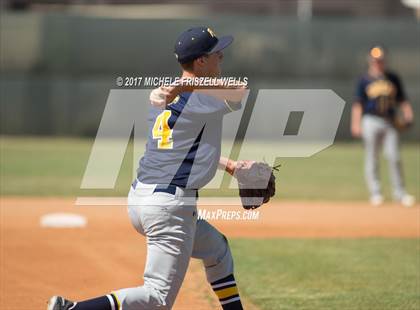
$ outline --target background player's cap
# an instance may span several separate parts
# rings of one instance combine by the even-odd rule
[[[189,29],[181,34],[178,38],[175,44],[175,55],[180,63],[186,63],[191,61],[204,55],[214,53],[221,50],[225,48],[231,44],[233,40],[233,36],[224,36],[217,38],[214,32],[210,28],[206,27],[195,27]]]
[[[381,60],[385,58],[385,49],[381,46],[375,46],[371,48],[369,52],[369,56],[374,59]]]

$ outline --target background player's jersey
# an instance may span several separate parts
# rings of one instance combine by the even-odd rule
[[[382,117],[391,118],[394,116],[396,106],[403,101],[406,100],[404,91],[400,80],[396,74],[389,72],[385,72],[384,76],[380,78],[373,78],[367,74],[360,78],[356,90],[356,101],[362,104],[364,114],[370,114],[377,115]]]
[[[138,180],[143,183],[150,184],[170,184],[185,188],[196,189],[203,187],[214,177],[219,162],[221,150],[221,139],[223,116],[227,113],[240,108],[240,104],[232,105],[209,96],[196,93],[182,93],[164,110],[154,107],[150,109],[148,118],[149,128],[148,139],[144,156],[140,160],[138,172]]]

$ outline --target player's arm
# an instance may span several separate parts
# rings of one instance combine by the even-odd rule
[[[406,122],[411,124],[414,120],[414,115],[412,107],[409,101],[406,96],[402,81],[401,80],[397,75],[394,75],[393,79],[396,86],[397,90],[396,98],[398,102],[403,115]]]
[[[408,100],[406,100],[400,103],[400,108],[404,116],[404,118],[409,124],[413,123],[414,119],[414,115],[413,111],[412,106]]]
[[[351,132],[352,136],[356,137],[360,137],[362,133],[361,125],[362,113],[362,105],[360,102],[356,101],[357,102],[354,102],[352,106],[351,117]]]
[[[224,157],[220,157],[218,168],[227,172],[231,175],[233,175],[236,168],[237,162],[228,158]]]
[[[242,83],[238,85],[232,86],[226,86],[221,79],[217,79],[213,85],[209,86],[193,85],[187,80],[181,79],[180,83],[175,87],[174,92],[178,94],[184,92],[191,92],[196,91],[203,94],[215,97],[221,101],[227,101],[233,103],[237,103],[241,102],[243,98],[246,93],[246,84]]]
[[[153,90],[150,96],[150,100],[152,105],[157,107],[164,108],[168,103],[172,102],[175,98],[177,96],[183,92],[191,92],[196,91],[216,98],[221,101],[225,101],[227,105],[231,106],[236,103],[240,103],[245,95],[247,90],[245,83],[234,87],[228,86],[224,86],[222,82],[219,80],[212,86],[195,86],[185,83],[181,82],[176,85],[166,86],[162,86]]]
[[[362,103],[364,103],[366,99],[366,94],[365,90],[366,86],[366,82],[364,78],[363,77],[358,80],[355,93],[355,98],[354,102],[352,106],[351,115],[351,132],[352,136],[357,138],[361,136],[362,134],[362,128],[361,123],[363,111],[363,108]]]
[[[224,87],[208,89],[210,88],[197,89],[195,90],[194,91],[210,96],[214,97],[219,100],[222,101],[226,102],[227,105],[233,110],[235,110],[234,105],[238,104],[241,102],[245,95],[247,90],[245,86],[239,86],[241,87],[233,88],[226,88]]]

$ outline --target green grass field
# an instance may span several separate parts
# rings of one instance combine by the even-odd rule
[[[288,309],[420,309],[420,239],[272,239],[264,240],[234,239],[230,241],[235,260],[237,278],[242,295],[249,299],[263,310]],[[115,190],[92,191],[79,189],[83,174],[86,167],[93,141],[86,139],[21,138],[1,137],[1,195],[48,196],[125,195],[132,178],[133,146],[128,147],[117,182]],[[363,178],[363,149],[359,143],[349,144],[336,144],[310,158],[287,158],[277,159],[282,166],[278,175],[278,199],[315,200],[363,200],[368,198]],[[408,190],[419,198],[419,173],[420,169],[419,144],[403,145],[402,152],[405,173]],[[390,197],[387,169],[383,169],[382,177],[386,196]],[[260,152],[265,152],[260,143],[256,148]]]
[[[133,158],[133,145],[129,144],[116,185],[115,190],[80,190],[80,184],[87,164],[93,141],[89,139],[19,138],[1,137],[1,195],[52,196],[111,195],[116,196],[126,195],[132,178]],[[363,176],[363,150],[360,143],[352,144],[335,144],[327,149],[309,158],[280,158],[276,161],[282,164],[278,177],[277,199],[314,200],[362,200],[368,198]],[[405,175],[408,191],[413,194],[419,199],[420,169],[420,151],[419,144],[410,144],[402,146],[402,152]],[[390,198],[389,183],[386,162],[382,160],[382,176],[385,195]],[[259,144],[255,148],[261,153],[269,152],[270,144]]]
[[[290,309],[373,309],[377,310],[392,309],[410,310],[420,309],[420,239],[345,239],[341,240],[321,239],[285,239],[253,240],[237,239],[230,242],[235,258],[235,267],[240,291],[263,310]]]

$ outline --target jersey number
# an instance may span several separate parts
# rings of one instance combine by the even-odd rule
[[[164,110],[162,113],[157,116],[154,126],[152,131],[153,139],[158,139],[158,149],[172,149],[173,147],[172,134],[173,130],[169,127],[168,121],[170,117],[172,112],[169,110]]]

